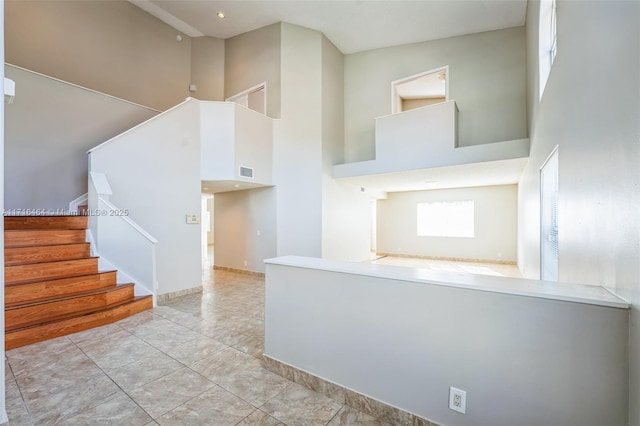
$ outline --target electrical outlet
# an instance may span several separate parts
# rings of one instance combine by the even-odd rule
[[[246,260],[244,260],[244,266],[248,266],[248,261]]]
[[[461,390],[454,387],[450,387],[449,404],[449,408],[455,411],[465,414],[466,408],[466,391]]]

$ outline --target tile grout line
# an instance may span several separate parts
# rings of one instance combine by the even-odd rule
[[[91,360],[94,364],[105,376],[109,378],[114,385],[123,392],[124,396],[125,395],[148,416],[153,420],[155,420],[144,408],[139,405],[137,401],[132,398],[114,379],[101,367],[97,364],[95,360],[92,358],[81,348],[76,343],[72,341],[72,342],[87,358]],[[115,398],[108,398],[101,403],[107,402]],[[116,323],[115,324],[119,327],[125,331],[129,332],[123,328]],[[79,412],[75,414],[80,414]],[[145,425],[149,423],[148,421]]]
[[[130,333],[164,354],[173,360],[179,363],[194,373],[206,379],[207,381],[240,399],[251,406],[256,410],[260,410],[255,405],[229,390],[220,384],[208,378],[192,368],[188,365],[170,355],[161,349],[153,345],[134,333]],[[160,417],[174,410],[200,396],[212,388],[208,388],[208,389],[184,402],[178,406],[171,409],[159,416]],[[202,335],[201,333],[195,332],[202,337],[208,338],[228,347],[217,352],[229,349],[233,349],[239,352],[244,353],[244,352],[223,343],[208,336]],[[170,372],[148,383],[136,387],[135,389],[145,386],[171,374],[174,372]],[[166,317],[164,317],[160,314],[151,313],[155,315],[163,317],[162,318],[188,329],[180,324]],[[176,347],[193,341],[201,337],[196,337],[196,338],[189,340],[175,346]],[[125,394],[139,406],[135,400],[123,389],[122,389]],[[143,409],[153,420],[157,419],[152,416]],[[113,381],[110,376],[108,377]]]
[[[9,359],[5,359],[9,367],[13,381],[14,381],[20,395],[24,408],[27,413],[29,417],[29,419],[34,425],[34,417],[26,401],[21,388],[14,373],[13,368]],[[6,383],[5,385],[5,395],[6,393]],[[6,410],[6,400],[5,402],[5,412]]]

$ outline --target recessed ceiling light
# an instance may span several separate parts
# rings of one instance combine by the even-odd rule
[[[235,189],[236,188],[239,188],[240,186],[240,184],[234,184]]]
[[[223,19],[225,18],[225,14],[221,11],[218,11],[220,12],[216,12],[218,13],[216,14],[218,18]]]
[[[206,190],[210,189],[207,187],[202,188],[205,190]]]

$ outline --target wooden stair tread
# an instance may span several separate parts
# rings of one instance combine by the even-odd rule
[[[36,246],[30,245],[19,246],[15,246],[9,247],[12,249],[22,249],[31,248],[44,247],[42,248],[51,247],[81,245],[90,245],[90,243],[86,241],[81,242],[61,243],[56,243],[44,244]],[[8,232],[10,231],[5,231]]]
[[[93,274],[79,275],[49,280],[38,280],[26,283],[17,283],[5,286],[5,308],[36,301],[60,297],[70,296],[110,287],[117,285],[117,271],[102,271]]]
[[[134,296],[134,284],[125,284],[100,291],[56,300],[49,300],[38,303],[12,307],[5,310],[5,332],[33,325],[37,325],[91,313],[124,302],[130,301]]]
[[[31,301],[27,303],[19,305],[7,306],[5,308],[5,312],[26,307],[29,307],[47,304],[48,303],[69,300],[78,298],[84,296],[89,296],[93,295],[106,293],[124,288],[136,286],[132,283],[123,283],[121,284],[116,284],[106,288],[69,295],[61,297],[39,299]]]
[[[76,315],[72,315],[65,318],[45,322],[41,324],[34,325],[22,327],[17,329],[11,330],[11,332],[14,332],[36,328],[42,325],[46,325],[59,322],[66,320],[85,316],[90,315],[94,313],[98,313],[107,311],[126,305],[130,303],[137,302],[148,299],[152,300],[152,295],[146,295],[144,296],[135,296],[133,299],[116,303],[94,311],[88,313],[84,312]]]
[[[29,229],[78,229],[83,230],[87,228],[87,216],[77,215],[73,216],[8,216],[4,217],[4,230],[14,230],[18,229],[22,230]]]
[[[78,259],[53,261],[19,265],[5,266],[5,283],[10,284],[56,278],[72,275],[77,275],[88,274],[98,272],[98,257],[89,257]]]
[[[4,218],[5,265],[5,348],[10,349],[69,334],[114,322],[153,307],[153,296],[135,296],[135,284],[117,284],[117,271],[99,270],[99,258],[91,255],[91,246],[86,240],[88,216],[10,216]]]
[[[42,263],[60,260],[74,260],[91,257],[90,250],[90,244],[86,242],[84,243],[76,243],[36,246],[16,247],[10,247],[5,249],[5,266],[13,266],[38,263]]]
[[[118,272],[115,270],[98,270],[100,271],[88,273],[70,274],[49,279],[45,280],[39,279],[27,280],[8,283],[5,283],[5,288],[8,287],[25,285],[37,283],[42,282],[49,281],[53,282],[54,281],[63,280],[72,278],[85,277],[101,274],[104,274],[114,272]]]
[[[152,308],[152,296],[137,296],[131,300],[117,304],[89,313],[63,319],[17,329],[5,333],[5,346],[7,350],[50,339],[70,334],[115,322],[119,320],[135,314]]]
[[[78,229],[43,229],[27,230],[18,229],[14,230],[5,230],[4,236],[5,248],[39,246],[57,244],[82,243],[86,242],[86,230]]]

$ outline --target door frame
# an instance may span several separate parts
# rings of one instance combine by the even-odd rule
[[[545,280],[545,263],[544,260],[546,258],[544,253],[545,247],[544,241],[549,237],[543,235],[543,231],[544,227],[543,222],[543,217],[545,209],[545,185],[543,185],[544,174],[546,167],[550,164],[552,160],[555,162],[555,202],[556,228],[558,224],[558,202],[559,180],[559,147],[557,144],[540,167],[540,235],[540,269],[539,271],[541,280]],[[550,281],[558,281],[559,271],[559,246],[558,249],[558,253],[556,256],[556,265],[555,278],[546,280]],[[558,231],[556,230],[556,245],[558,245]]]
[[[400,84],[408,82],[422,77],[426,75],[437,73],[444,70],[445,74],[445,101],[449,101],[449,65],[445,65],[428,71],[423,72],[410,76],[395,80],[391,82],[391,101],[392,99],[391,112],[393,114],[401,112],[402,101],[400,97],[397,93],[396,86]]]

